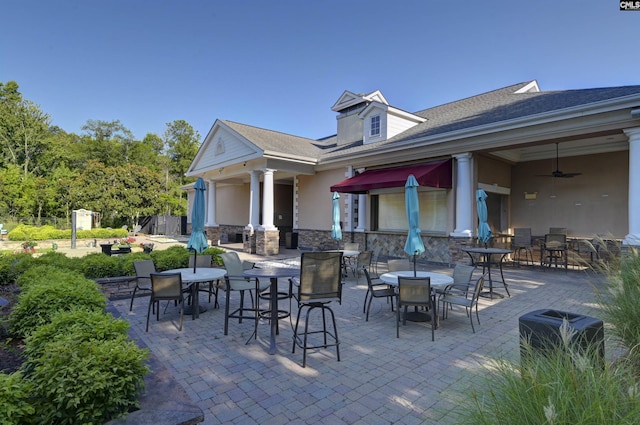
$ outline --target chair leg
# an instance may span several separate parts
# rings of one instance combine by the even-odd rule
[[[373,298],[373,294],[370,295],[369,300],[366,312],[366,321],[368,321],[369,317],[370,308]]]
[[[226,292],[226,297],[225,314],[224,331],[224,335],[228,335],[228,330],[229,314],[230,294],[231,291],[228,289],[224,292]]]
[[[133,291],[130,303],[130,311],[132,311],[133,303],[137,289],[138,289],[138,285],[136,284],[133,290]]]
[[[149,324],[149,316],[150,318],[152,304],[155,304],[155,301],[151,298],[149,302],[148,309],[146,324],[146,332],[148,332]]]
[[[366,293],[363,305],[363,315],[366,311],[366,308],[367,302],[369,295],[370,291],[368,288]]]

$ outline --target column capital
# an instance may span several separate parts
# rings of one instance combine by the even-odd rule
[[[623,132],[628,136],[630,140],[628,141],[636,141],[640,140],[640,127],[636,127],[632,128],[624,129]]]
[[[453,154],[452,157],[459,161],[468,160],[472,157],[472,154],[468,152],[463,152],[465,153]]]

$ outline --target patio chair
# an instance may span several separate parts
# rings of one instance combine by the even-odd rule
[[[200,291],[208,293],[208,301],[210,304],[212,296],[214,296],[214,308],[219,307],[218,300],[218,290],[220,286],[219,282],[208,281],[208,288],[200,286]],[[212,255],[199,255],[195,257],[196,269],[201,268],[212,268]],[[194,265],[194,256],[189,256],[189,268],[193,269]]]
[[[294,329],[292,353],[295,353],[296,345],[303,350],[303,356],[302,367],[306,367],[306,356],[309,349],[336,347],[337,360],[340,361],[338,332],[334,313],[329,304],[334,301],[341,303],[342,291],[341,271],[342,267],[342,252],[304,252],[301,258],[300,278],[290,280],[294,288],[293,297],[298,303],[298,312]],[[310,330],[310,314],[317,309],[322,313],[322,330]],[[306,312],[304,330],[299,332],[300,317],[305,308]],[[327,311],[330,315],[333,326],[333,331],[327,329],[326,316]],[[312,338],[316,334],[321,334],[322,338]]]
[[[446,305],[460,305],[465,307],[466,313],[470,320],[473,333],[475,333],[472,310],[475,308],[478,324],[480,324],[478,310],[478,300],[484,286],[484,283],[488,273],[484,273],[481,277],[477,279],[473,287],[473,292],[469,287],[469,291],[463,294],[459,290],[452,287],[450,291],[448,286],[439,297],[439,301],[442,302],[443,320],[447,318],[448,312]]]
[[[150,273],[151,287],[151,296],[149,302],[146,325],[146,332],[148,332],[149,324],[149,318],[153,307],[156,314],[156,320],[159,321],[160,301],[176,301],[180,306],[180,319],[179,330],[182,331],[184,311],[184,299],[181,275],[180,273],[164,274]]]
[[[389,272],[400,271],[406,271],[413,270],[413,264],[409,260],[405,259],[387,259],[387,268]]]
[[[130,305],[130,311],[132,311],[133,303],[137,291],[150,291],[152,290],[150,274],[157,272],[155,266],[152,260],[144,260],[142,261],[137,261],[133,263],[136,274],[135,286],[132,293]]]
[[[347,242],[345,242],[343,250],[359,251],[359,243]]]
[[[456,264],[453,271],[453,282],[445,288],[451,291],[457,291],[461,294],[466,294],[474,283],[472,280],[472,276],[476,269],[477,266],[460,264]],[[444,289],[436,289],[436,293],[440,294],[444,293]]]
[[[385,283],[374,283],[367,269],[363,269],[363,273],[366,279],[368,287],[365,297],[363,308],[363,314],[366,308],[366,321],[368,321],[370,309],[373,298],[386,298],[390,303],[392,313],[394,310],[394,298],[396,295],[395,288]]]
[[[359,282],[359,276],[363,269],[368,269],[371,264],[372,255],[372,251],[361,251],[356,258],[355,263],[351,266],[354,277],[356,277],[356,284],[360,283]]]
[[[373,249],[371,264],[369,270],[370,274],[375,277],[379,277],[379,273],[378,268],[379,258],[382,251],[382,246],[378,246]]]
[[[514,259],[518,267],[520,266],[522,252],[524,252],[525,262],[529,263],[533,266],[533,248],[531,232],[531,228],[514,228],[514,236],[513,241],[512,248],[515,254]]]
[[[259,313],[259,308],[253,298],[252,291],[261,292],[268,288],[270,283],[260,283],[258,279],[250,279],[243,276],[244,267],[248,267],[251,263],[243,264],[236,252],[228,252],[219,254],[228,273],[225,277],[225,283],[226,299],[225,312],[224,335],[228,335],[228,324],[230,318],[238,319],[239,323],[244,319],[250,319],[255,321],[254,327],[257,328]],[[230,312],[230,299],[232,290],[240,293],[240,306],[236,309]],[[249,309],[244,307],[244,300],[245,292],[249,292],[252,301],[252,305]]]
[[[550,268],[553,264],[557,269],[558,265],[558,261],[564,266],[565,270],[568,270],[567,242],[567,238],[566,234],[546,234],[541,247],[541,266],[548,265]]]
[[[435,329],[437,325],[437,305],[435,292],[431,290],[430,277],[414,277],[398,276],[398,290],[396,298],[397,303],[396,320],[396,330],[397,338],[399,338],[400,321],[402,312],[402,324],[406,326],[407,310],[408,306],[419,307],[423,307],[427,309],[431,312],[431,325],[432,341],[435,341]],[[404,312],[401,310],[404,306]]]

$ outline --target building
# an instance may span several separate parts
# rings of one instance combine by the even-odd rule
[[[472,243],[478,227],[474,193],[480,187],[488,194],[489,223],[494,234],[510,234],[515,227],[530,227],[533,235],[545,235],[550,227],[566,227],[570,235],[588,238],[604,233],[632,245],[640,245],[640,86],[615,87],[543,92],[536,81],[529,81],[416,112],[408,112],[391,105],[379,90],[366,95],[345,91],[331,108],[337,115],[337,134],[317,141],[225,120],[216,120],[187,172],[188,177],[203,177],[207,183],[207,233],[213,244],[242,238],[245,250],[268,256],[277,252],[286,234],[296,233],[299,246],[336,247],[330,236],[332,221],[332,190],[341,192],[343,240],[356,241],[366,248],[383,247],[385,254],[402,257],[407,228],[404,206],[404,183],[409,169],[420,181],[421,226],[426,260],[445,263],[457,262],[460,246]]]

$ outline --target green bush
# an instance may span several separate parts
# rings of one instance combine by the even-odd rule
[[[117,256],[110,256],[100,253],[93,253],[83,257],[79,268],[86,278],[92,279],[106,277],[123,276],[122,262],[122,258]]]
[[[164,250],[155,250],[150,253],[150,255],[154,262],[156,269],[159,271],[188,267],[189,263],[189,256],[192,255],[185,247],[176,245]]]
[[[0,253],[0,285],[7,285],[15,283],[20,273],[18,271],[16,267],[19,262],[24,259],[31,258],[32,256],[28,254],[24,254]]]
[[[57,229],[50,225],[32,226],[20,224],[8,232],[7,236],[9,240],[14,241],[35,240],[34,241],[42,240],[71,239],[72,233],[71,229]],[[77,239],[106,239],[111,238],[116,239],[123,238],[128,236],[128,231],[120,228],[116,229],[106,229],[98,228],[89,230],[77,230],[76,235]]]
[[[60,311],[65,311],[80,308],[90,311],[95,310],[104,311],[106,304],[106,298],[98,289],[95,282],[89,280],[74,272],[51,269],[51,273],[42,278],[50,282],[35,281],[25,286],[19,297],[18,302],[14,307],[10,315],[11,330],[13,334],[23,337],[27,336],[38,327],[50,322],[52,317]]]
[[[36,424],[100,424],[124,414],[134,407],[139,407],[138,396],[144,385],[144,376],[148,371],[145,361],[148,357],[147,351],[139,348],[124,336],[106,340],[92,340],[76,343],[74,333],[69,333],[67,337],[54,340],[48,343],[41,357],[34,362],[33,369],[28,378],[34,386],[33,398],[36,409]]]
[[[21,274],[35,267],[42,265],[47,265],[54,266],[61,269],[76,270],[78,272],[81,258],[72,258],[68,257],[64,254],[55,252],[48,252],[36,257],[28,254],[16,254],[16,260],[14,263],[14,267],[17,273]]]
[[[33,387],[31,383],[23,379],[21,372],[16,372],[12,374],[0,374],[0,413],[0,425],[19,425],[29,423],[29,419],[33,416],[35,410],[30,401],[30,395]]]
[[[26,377],[30,375],[47,350],[47,345],[53,341],[65,339],[72,345],[93,340],[112,340],[127,336],[129,325],[125,320],[117,319],[107,313],[100,311],[87,311],[83,309],[75,309],[59,312],[52,317],[50,322],[39,327],[25,338],[26,346],[24,353],[27,357],[21,368]],[[71,334],[72,340],[68,341]]]

